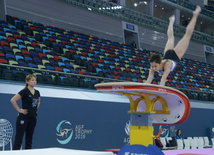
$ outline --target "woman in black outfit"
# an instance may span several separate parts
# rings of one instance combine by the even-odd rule
[[[16,134],[14,143],[13,150],[20,150],[22,144],[22,140],[25,132],[26,141],[25,142],[25,149],[31,149],[32,147],[32,143],[33,135],[36,124],[37,109],[39,108],[40,102],[40,95],[39,91],[34,89],[34,88],[36,85],[36,76],[31,74],[30,74],[26,76],[26,86],[17,94],[11,99],[11,102],[15,109],[19,112],[17,117],[16,126]],[[22,99],[22,107],[21,110],[17,104],[17,101],[20,99]]]

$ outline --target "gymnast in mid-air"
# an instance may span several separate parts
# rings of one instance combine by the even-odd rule
[[[168,39],[164,50],[164,56],[162,60],[161,55],[154,53],[150,58],[150,68],[149,75],[147,79],[146,83],[151,83],[153,79],[154,73],[155,72],[157,72],[163,74],[160,83],[160,85],[164,86],[168,75],[176,66],[178,64],[185,53],[189,45],[190,40],[194,30],[198,16],[201,11],[201,10],[200,6],[196,6],[196,8],[194,12],[193,11],[193,16],[191,20],[187,26],[185,34],[175,47],[174,48],[174,44],[173,25],[175,20],[175,16],[173,14],[169,19],[169,24],[167,32]]]

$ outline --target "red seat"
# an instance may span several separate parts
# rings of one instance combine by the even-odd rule
[[[114,74],[117,75],[120,73],[118,71],[114,71]]]
[[[20,38],[21,38],[21,36],[17,34],[15,34],[13,35],[15,39]]]
[[[72,53],[76,53],[76,51],[72,50],[70,50],[70,54],[72,55]]]
[[[23,57],[25,53],[26,55],[26,53],[29,54],[31,53],[25,50],[22,50]]]
[[[56,67],[55,66],[55,71],[63,71],[62,68]]]
[[[120,77],[118,76],[114,76],[114,79],[120,79]]]
[[[101,63],[105,62],[103,61],[105,60],[100,60],[99,58],[98,62]]]
[[[129,72],[130,72],[131,69],[127,68],[126,67],[126,71]]]
[[[115,66],[116,70],[120,70],[120,68],[121,67]]]
[[[78,71],[79,74],[85,74],[85,72],[83,71]]]
[[[94,53],[94,51],[93,50],[89,50],[89,53]]]
[[[15,39],[13,38],[8,38],[8,40],[9,44],[12,40],[15,41]]]
[[[66,41],[62,41],[63,45],[69,43]]]
[[[132,81],[132,79],[130,78],[126,78],[127,81]]]
[[[170,86],[172,85],[168,83],[167,82],[167,86],[171,87]]]
[[[76,40],[76,43],[79,44],[80,44],[80,41]]]
[[[39,53],[40,60],[42,57],[46,57],[46,55],[42,53]]]
[[[179,87],[181,86],[176,84],[176,87],[179,88],[181,88]]]
[[[3,46],[4,45],[9,45],[8,42],[3,42],[2,40],[1,45],[2,48]]]
[[[142,79],[138,79],[138,82],[143,82],[143,80]]]
[[[32,42],[32,46],[35,47],[36,45],[40,45],[38,43],[34,42]]]
[[[35,24],[34,27],[36,28],[40,28],[40,26]]]
[[[72,39],[75,40],[78,38],[73,36]]]
[[[8,63],[8,61],[3,59],[0,59],[0,63]]]
[[[14,21],[15,19],[19,20],[19,18],[17,17],[12,17]]]
[[[86,55],[87,57],[88,53],[82,52],[82,55],[85,56]]]
[[[51,44],[53,40],[54,42],[55,40],[56,39],[50,38],[49,39]]]
[[[140,72],[140,70],[136,70],[136,73],[139,74]]]
[[[92,63],[94,69],[96,65],[97,66],[99,65],[96,63]]]
[[[36,28],[34,27],[30,27],[32,33],[35,29],[36,31]]]
[[[155,81],[151,82],[154,84],[159,84]]]
[[[57,59],[61,59],[62,58],[58,56],[54,56],[55,61],[57,62]],[[46,56],[46,55],[45,54],[45,56]]]
[[[111,59],[112,57],[116,57],[114,56],[116,55],[110,54]]]

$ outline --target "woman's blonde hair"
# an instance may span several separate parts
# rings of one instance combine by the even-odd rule
[[[30,79],[34,77],[37,78],[36,75],[30,74],[28,74],[25,79],[25,81],[29,81]],[[27,88],[28,86],[27,82],[24,88]]]

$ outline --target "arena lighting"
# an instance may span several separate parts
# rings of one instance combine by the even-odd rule
[[[136,3],[134,3],[134,6],[137,7],[139,5]]]
[[[116,6],[112,7],[108,7],[104,8],[106,7],[100,8],[98,9],[101,10],[106,10],[104,9],[108,10],[112,10],[110,9],[114,10],[118,9],[122,9],[122,6]]]
[[[140,1],[139,4],[145,3],[143,4],[147,5],[147,2],[145,1]]]

